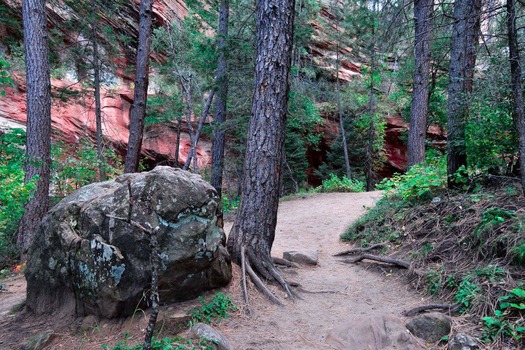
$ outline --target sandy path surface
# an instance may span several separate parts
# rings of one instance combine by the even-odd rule
[[[358,265],[341,263],[332,255],[349,248],[348,244],[343,243],[338,239],[341,233],[380,198],[380,192],[370,193],[339,193],[315,195],[282,202],[279,208],[277,230],[272,255],[282,258],[282,252],[288,250],[318,250],[319,264],[314,267],[302,267],[286,274],[287,280],[299,282],[307,291],[323,291],[324,293],[301,293],[302,299],[287,303],[284,308],[268,302],[265,297],[255,291],[251,292],[253,315],[234,317],[221,323],[220,328],[232,342],[236,349],[254,350],[275,349],[335,349],[344,348],[325,343],[325,338],[331,329],[346,322],[364,316],[384,315],[399,318],[402,311],[422,302],[421,298],[409,287],[402,284],[392,275],[366,270],[366,263]],[[274,289],[281,298],[285,295],[278,290]]]

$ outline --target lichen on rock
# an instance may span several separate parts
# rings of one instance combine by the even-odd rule
[[[216,225],[217,219],[216,214],[219,199],[214,189],[199,176],[181,170],[168,167],[157,167],[149,172],[123,175],[114,180],[86,186],[71,194],[51,209],[43,220],[31,250],[25,276],[28,282],[27,305],[29,310],[38,314],[54,312],[58,309],[72,315],[84,316],[90,314],[107,318],[130,315],[138,307],[146,307],[143,296],[150,286],[151,274],[149,233],[141,230],[140,226],[152,229],[159,226],[157,233],[160,249],[159,289],[161,301],[166,302],[189,299],[198,296],[202,291],[222,286],[231,280],[231,262],[224,246],[225,238],[223,230]]]

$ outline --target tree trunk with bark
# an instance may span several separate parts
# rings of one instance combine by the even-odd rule
[[[140,7],[139,34],[138,40],[134,94],[133,104],[130,111],[130,122],[129,131],[128,150],[125,161],[125,173],[129,173],[138,171],[139,162],[142,144],[147,97],[149,61],[152,27],[152,12],[153,0],[140,0]]]
[[[520,171],[522,190],[525,194],[525,117],[523,93],[522,82],[522,70],[520,64],[520,56],[518,36],[518,32],[516,24],[516,4],[515,0],[507,0],[506,9],[507,7],[507,24],[510,62],[511,76],[513,117],[519,142],[519,151]]]
[[[48,56],[46,0],[25,0],[22,2],[23,10],[24,40],[26,63],[27,107],[27,136],[26,151],[27,161],[24,182],[28,182],[38,175],[38,179],[34,193],[25,207],[25,211],[20,221],[17,234],[17,247],[23,259],[27,257],[28,250],[36,234],[41,220],[49,208],[49,190],[51,155],[51,89]]]
[[[414,51],[415,61],[414,74],[413,95],[410,113],[410,126],[408,138],[408,166],[410,167],[425,160],[425,144],[429,102],[430,68],[430,43],[432,36],[432,20],[434,4],[434,0],[416,0],[414,5],[415,38]]]
[[[100,65],[98,45],[98,36],[96,13],[96,0],[91,0],[91,29],[93,52],[94,87],[95,110],[96,126],[96,135],[97,153],[99,173],[99,179],[102,181],[106,181],[107,177],[105,169],[106,165],[104,156],[103,143],[102,118],[101,108],[100,77]]]
[[[222,188],[224,165],[225,131],[223,125],[226,119],[227,111],[228,83],[228,79],[227,68],[228,70],[226,51],[228,34],[229,0],[221,0],[219,6],[219,12],[217,50],[218,55],[217,62],[217,72],[216,76],[217,84],[217,94],[215,104],[215,114],[213,132],[211,175],[211,184],[216,190],[221,198],[222,195]]]
[[[454,21],[451,45],[450,73],[448,91],[448,118],[447,122],[448,132],[447,157],[447,166],[448,184],[450,188],[458,186],[453,175],[463,166],[467,167],[467,159],[465,137],[465,128],[468,111],[468,100],[473,88],[473,80],[480,29],[481,0],[455,0],[453,13]]]
[[[288,79],[292,55],[294,0],[258,0],[256,4],[257,26],[257,52],[255,66],[255,87],[252,104],[252,115],[249,126],[247,148],[245,157],[241,199],[238,214],[228,239],[228,249],[234,261],[242,266],[257,286],[264,291],[264,286],[258,275],[269,281],[276,281],[291,295],[288,284],[274,267],[270,253],[274,241],[283,162],[285,127],[289,87]],[[277,298],[266,290],[265,293],[278,303]]]

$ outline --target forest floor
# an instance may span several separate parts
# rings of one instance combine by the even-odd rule
[[[302,284],[301,299],[285,300],[286,306],[275,305],[253,287],[249,285],[252,314],[248,314],[244,306],[238,268],[234,266],[234,278],[228,287],[221,289],[226,294],[231,294],[239,308],[226,319],[214,326],[226,335],[236,349],[249,350],[281,349],[286,350],[331,349],[359,349],[350,347],[345,342],[351,336],[361,337],[366,344],[367,338],[377,336],[361,327],[366,324],[374,328],[374,318],[381,320],[394,319],[401,324],[406,321],[401,314],[403,310],[429,303],[427,298],[417,293],[400,278],[397,269],[384,265],[362,263],[358,264],[345,264],[332,255],[349,248],[348,244],[340,242],[339,235],[380,198],[381,192],[365,193],[339,193],[308,195],[280,202],[276,235],[272,254],[279,258],[286,250],[305,251],[314,250],[318,252],[319,265],[284,269],[286,279]],[[139,343],[147,324],[147,312],[137,312],[134,317],[123,320],[87,322],[81,319],[73,322],[53,316],[37,320],[23,313],[8,314],[10,310],[24,299],[26,286],[22,275],[2,281],[8,288],[0,294],[0,349],[17,349],[34,335],[50,329],[54,330],[54,337],[47,349],[102,349],[102,344],[115,345],[118,341],[126,338],[129,344]],[[181,314],[199,305],[198,300],[161,307],[160,322],[174,314]],[[408,335],[415,347],[365,345],[362,349],[413,349],[436,348]],[[159,337],[172,335],[166,325]],[[274,288],[275,294],[284,299],[284,293]],[[227,223],[226,233],[232,225]],[[210,297],[214,292],[204,297]]]

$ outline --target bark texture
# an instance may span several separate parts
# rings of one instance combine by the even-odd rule
[[[410,126],[408,138],[408,166],[410,167],[425,160],[425,149],[426,129],[428,116],[429,96],[430,74],[430,43],[432,36],[432,19],[434,4],[434,0],[416,0],[414,4],[415,37],[414,52],[415,60],[413,94],[410,113]]]
[[[448,118],[447,122],[448,132],[447,159],[447,170],[449,187],[455,187],[455,182],[453,176],[461,166],[467,166],[467,159],[465,139],[465,126],[468,113],[468,97],[473,88],[473,77],[480,30],[481,0],[455,0],[453,13],[454,21],[451,45],[451,51],[450,72],[448,92]]]
[[[37,186],[33,196],[25,207],[25,212],[19,224],[17,240],[17,247],[24,259],[34,238],[41,220],[49,208],[49,186],[51,157],[50,153],[51,141],[51,88],[49,71],[46,12],[46,0],[23,0],[24,41],[26,60],[27,108],[27,138],[26,149],[27,161],[25,177],[26,183],[38,175]]]
[[[255,67],[255,86],[252,104],[252,113],[248,133],[248,142],[244,165],[241,200],[237,218],[228,239],[228,248],[235,262],[240,263],[245,251],[248,262],[246,266],[248,274],[254,280],[251,268],[268,280],[277,280],[284,288],[286,284],[273,266],[270,254],[275,235],[284,150],[284,141],[289,85],[288,79],[292,54],[294,0],[258,0],[256,6],[257,22],[257,53]]]
[[[140,0],[140,9],[139,32],[136,63],[136,69],[134,93],[134,98],[130,113],[130,119],[128,149],[125,161],[125,172],[129,173],[138,171],[138,167],[142,144],[146,106],[148,83],[148,74],[152,26],[152,12],[153,0]]]
[[[525,193],[525,116],[522,82],[522,70],[520,64],[520,57],[518,36],[518,32],[516,24],[516,0],[507,0],[507,24],[509,48],[511,75],[513,117],[519,141],[519,149],[520,171],[522,191]]]
[[[226,43],[228,35],[229,0],[221,0],[219,7],[218,36],[217,45],[218,56],[217,61],[217,72],[216,76],[217,84],[217,91],[215,103],[215,124],[213,130],[212,158],[211,171],[211,184],[216,190],[221,197],[222,195],[222,188],[224,165],[225,131],[223,125],[226,119],[227,113],[228,82],[226,48]]]

